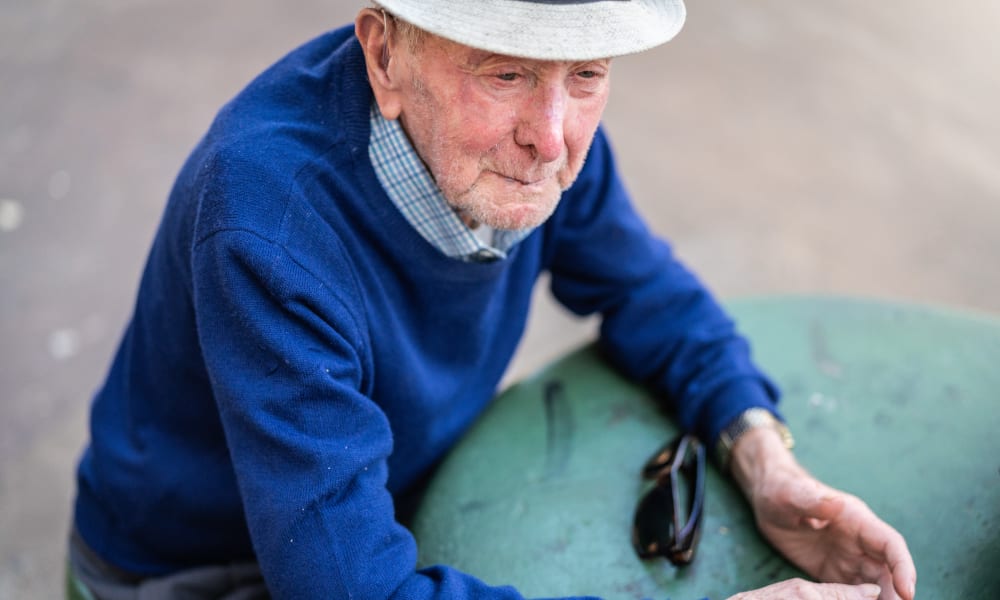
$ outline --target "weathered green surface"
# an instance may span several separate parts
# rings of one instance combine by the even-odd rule
[[[918,597],[996,600],[1000,592],[1000,320],[930,309],[837,299],[786,298],[745,301],[730,306],[744,332],[753,340],[757,359],[784,389],[783,410],[797,438],[799,460],[826,482],[859,495],[906,537],[918,566]],[[695,563],[680,571],[662,560],[640,562],[629,545],[631,515],[642,488],[637,469],[654,449],[677,430],[642,389],[622,380],[585,347],[505,392],[442,466],[414,523],[422,565],[448,563],[494,584],[513,584],[530,597],[591,593],[609,598],[697,599],[707,595],[713,600],[799,574],[760,540],[744,502],[731,483],[711,473],[707,486],[707,511],[703,538]],[[546,403],[543,390],[549,381],[562,381],[564,394]]]

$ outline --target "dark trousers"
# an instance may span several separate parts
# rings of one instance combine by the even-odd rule
[[[267,600],[269,596],[258,566],[256,562],[244,562],[221,565],[211,565],[189,569],[159,577],[144,577],[126,572],[103,560],[90,548],[74,529],[70,536],[69,553],[66,581],[66,600]]]

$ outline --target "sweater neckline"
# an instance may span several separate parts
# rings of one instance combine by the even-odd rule
[[[506,259],[487,262],[469,262],[447,256],[421,236],[392,202],[379,181],[368,155],[368,142],[371,130],[370,108],[374,98],[366,74],[363,53],[356,37],[347,41],[340,80],[343,84],[338,99],[331,107],[338,112],[345,131],[354,171],[360,180],[366,207],[372,209],[373,227],[386,238],[394,252],[408,253],[405,259],[413,263],[414,268],[424,269],[435,277],[458,282],[478,282],[499,277],[518,257],[523,246],[538,232],[538,228],[508,251]]]

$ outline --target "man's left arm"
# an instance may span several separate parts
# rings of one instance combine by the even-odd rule
[[[578,314],[601,313],[601,345],[611,361],[627,375],[664,395],[684,429],[693,430],[713,448],[725,428],[749,409],[763,409],[777,416],[777,389],[751,361],[749,345],[707,289],[673,255],[668,245],[651,233],[637,215],[618,176],[609,142],[599,129],[583,172],[549,225],[554,228],[546,262],[552,274],[552,293],[566,306]],[[731,452],[733,471],[751,502],[761,530],[776,547],[811,575],[830,581],[880,581],[891,576],[893,585],[884,586],[883,598],[910,600],[916,572],[901,536],[873,514],[860,500],[821,484],[799,466],[775,428],[761,428],[740,436]]]
[[[651,233],[635,210],[617,172],[610,145],[602,130],[598,130],[583,171],[561,202],[559,209],[547,225],[545,265],[551,272],[551,292],[565,306],[577,314],[601,314],[600,347],[609,360],[627,376],[652,388],[675,413],[681,426],[698,434],[703,441],[715,439],[724,426],[744,411],[755,407],[774,412],[778,390],[752,362],[748,345],[731,320],[700,280],[675,257],[668,243]]]

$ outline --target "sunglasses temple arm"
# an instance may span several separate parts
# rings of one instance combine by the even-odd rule
[[[684,527],[679,530],[676,538],[678,541],[685,540],[693,534],[695,530],[699,525],[702,517],[704,502],[705,474],[705,463],[704,446],[699,446],[696,451],[697,453],[695,487],[695,493],[692,505],[692,510],[688,520]]]

